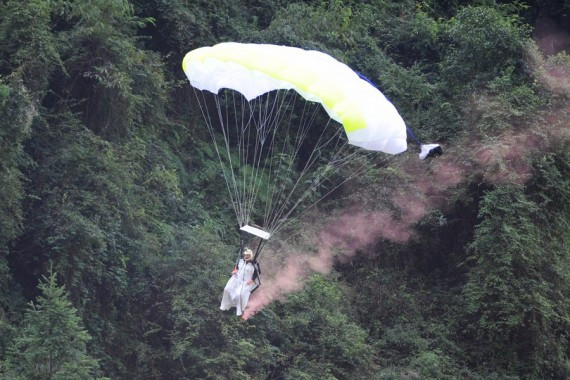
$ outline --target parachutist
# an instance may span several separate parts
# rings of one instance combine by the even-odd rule
[[[232,307],[236,307],[236,315],[241,316],[248,303],[251,293],[257,288],[258,284],[256,281],[259,277],[259,267],[253,259],[253,253],[251,249],[247,248],[243,250],[243,258],[240,259],[232,271],[231,276],[224,289],[223,296],[220,309],[224,311],[228,310]]]
[[[228,192],[229,202],[235,213],[239,227],[240,246],[236,253],[240,256],[224,291],[220,308],[224,311],[236,306],[237,315],[242,315],[250,296],[260,285],[260,270],[257,261],[267,241],[283,229],[287,222],[314,205],[348,180],[367,171],[369,152],[402,153],[407,149],[406,124],[396,108],[372,82],[326,53],[279,45],[224,42],[211,46],[204,46],[188,52],[182,62],[182,67],[195,92],[196,98],[212,140]],[[350,174],[343,182],[333,178],[346,165],[350,165]],[[249,242],[259,241],[255,253],[241,256]],[[253,220],[259,220],[260,227],[249,223]],[[335,184],[329,190],[328,182]]]

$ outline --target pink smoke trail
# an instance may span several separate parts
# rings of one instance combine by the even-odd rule
[[[302,289],[305,280],[313,272],[328,274],[336,261],[344,261],[354,255],[360,250],[364,250],[375,243],[379,238],[383,238],[399,242],[404,242],[410,238],[411,233],[407,225],[411,222],[419,220],[426,212],[425,207],[422,202],[413,202],[402,204],[402,208],[405,213],[405,218],[397,220],[387,211],[372,212],[353,210],[345,211],[326,225],[318,232],[314,246],[319,248],[317,254],[312,256],[296,253],[290,253],[283,265],[274,277],[268,279],[251,298],[242,318],[247,319],[275,300],[283,300],[286,294]],[[405,202],[404,198],[398,197],[400,201]]]

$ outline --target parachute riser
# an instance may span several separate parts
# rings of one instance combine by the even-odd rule
[[[253,261],[257,261],[257,259],[259,256],[261,252],[267,241],[267,240],[260,239],[260,240],[256,249],[254,256]]]
[[[240,243],[239,247],[237,251],[237,258],[236,263],[239,263],[239,261],[242,257],[245,248],[251,237],[249,234],[243,231],[240,231]]]
[[[415,135],[411,129],[407,126],[406,125],[406,129],[409,135],[410,135],[420,148],[421,148],[422,144],[419,140]]]

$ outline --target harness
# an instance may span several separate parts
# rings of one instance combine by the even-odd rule
[[[260,275],[261,277],[261,271],[259,263],[255,260],[253,260],[250,262],[253,266],[254,270],[252,277],[252,279],[256,285],[255,288],[252,289],[251,293],[255,292],[261,285],[261,280]],[[239,263],[240,259],[238,259],[236,263],[235,268],[239,269]]]
[[[261,271],[260,266],[257,260],[266,242],[264,239],[260,239],[254,254],[253,258],[250,263],[254,266],[254,271],[252,279],[256,285],[252,290],[251,293],[255,292],[261,285]],[[247,244],[252,238],[253,236],[247,232],[243,231],[240,231],[240,245],[236,253],[237,258],[236,263],[234,267],[239,269],[239,262],[242,257],[242,254]]]

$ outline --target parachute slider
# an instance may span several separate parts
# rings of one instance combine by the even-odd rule
[[[269,239],[271,235],[267,232],[259,228],[254,227],[249,225],[244,226],[239,229],[250,234],[261,238],[265,240]]]
[[[438,144],[422,144],[420,145],[421,151],[418,157],[422,160],[423,160],[430,157],[436,157],[442,155],[443,153],[442,147]]]

